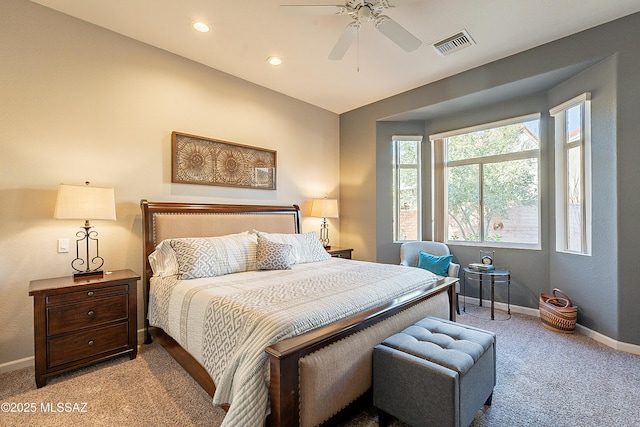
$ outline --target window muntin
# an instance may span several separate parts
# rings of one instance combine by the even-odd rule
[[[421,240],[421,161],[421,145],[422,137],[412,136],[393,136],[393,162],[394,166],[393,175],[393,241],[398,242],[416,240]]]
[[[432,136],[432,140],[444,140],[444,180],[446,187],[444,205],[435,207],[444,211],[443,224],[435,224],[434,227],[443,227],[445,231],[445,241],[449,243],[464,243],[497,246],[540,247],[539,173],[539,155],[540,149],[539,114],[535,114]]]
[[[564,252],[589,255],[591,250],[591,195],[590,128],[590,93],[585,93],[562,104],[550,110],[551,115],[555,118],[556,152],[556,251]]]

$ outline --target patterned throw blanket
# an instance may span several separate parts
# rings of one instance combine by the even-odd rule
[[[162,328],[206,368],[216,384],[214,404],[231,404],[221,426],[262,426],[268,411],[268,389],[269,383],[268,358],[264,349],[272,344],[380,305],[404,294],[428,285],[435,286],[438,277],[422,269],[333,258],[326,261],[294,265],[291,270],[266,271],[252,271],[211,278],[178,281],[175,277],[163,278],[152,278],[149,305],[149,320],[151,325]]]

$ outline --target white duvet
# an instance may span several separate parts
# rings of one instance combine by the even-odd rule
[[[264,271],[251,271],[210,278],[186,280],[177,280],[176,276],[151,279],[148,316],[151,325],[159,327],[172,337],[200,363],[204,366],[216,384],[216,390],[213,400],[215,404],[231,404],[221,426],[262,426],[268,411],[268,359],[264,349],[275,342],[297,335],[384,303],[408,292],[436,284],[438,277],[425,270],[415,268],[332,258],[325,261],[294,265],[291,270]]]

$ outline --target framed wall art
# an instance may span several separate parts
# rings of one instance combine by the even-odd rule
[[[233,143],[209,138],[181,133],[173,131],[172,136],[172,182],[179,183],[237,187],[271,190],[276,190],[276,151]]]

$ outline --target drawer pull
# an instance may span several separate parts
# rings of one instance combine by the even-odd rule
[[[87,294],[89,296],[93,296],[94,294],[94,292],[92,291],[88,291]]]
[[[88,343],[88,345],[92,346],[94,343],[94,341],[93,340],[89,340]]]
[[[94,316],[94,312],[95,311],[91,310],[86,314],[91,317],[92,316]]]

